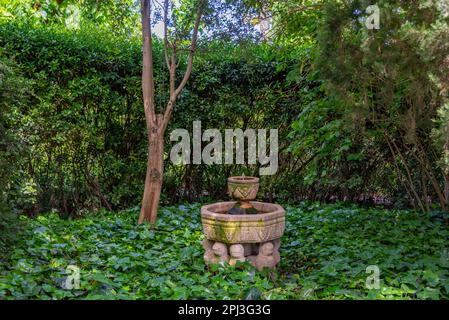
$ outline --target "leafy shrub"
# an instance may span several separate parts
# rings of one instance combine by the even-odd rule
[[[20,132],[16,126],[20,113],[19,108],[24,102],[26,97],[27,83],[18,73],[12,61],[6,60],[0,56],[0,259],[5,257],[10,248],[17,238],[20,228],[20,224],[17,218],[15,202],[11,200],[11,194],[17,195],[20,199],[21,193],[19,182],[17,182],[19,166],[25,149],[23,143]]]
[[[28,212],[56,210],[75,216],[85,210],[95,210],[102,208],[122,209],[138,205],[142,195],[147,152],[144,114],[141,99],[141,39],[129,39],[83,31],[73,32],[11,22],[0,24],[0,46],[8,56],[13,57],[23,68],[25,76],[32,80],[33,97],[28,105],[21,110],[25,117],[21,125],[30,141],[31,149],[25,169],[30,178],[27,183],[34,190],[35,202],[33,208],[23,208]],[[288,71],[279,60],[274,49],[252,46],[241,48],[220,44],[210,44],[222,50],[220,54],[208,51],[197,55],[191,79],[177,105],[168,131],[177,128],[185,128],[191,132],[193,120],[201,120],[203,129],[216,128],[223,130],[227,128],[280,128],[279,135],[283,149],[288,143],[289,124],[296,115],[298,94],[296,84],[284,82]],[[162,201],[173,203],[184,200],[194,200],[206,193],[212,197],[225,198],[225,186],[227,175],[243,173],[250,174],[258,171],[256,166],[243,167],[235,165],[201,165],[175,166],[166,160]],[[162,105],[163,94],[167,88],[167,75],[162,59],[161,45],[156,41],[154,48],[157,105]],[[265,187],[268,183],[262,185],[261,194],[276,192]],[[171,144],[167,135],[167,154]],[[285,157],[286,162],[295,160]]]

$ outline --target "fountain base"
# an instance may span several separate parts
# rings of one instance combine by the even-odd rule
[[[238,261],[243,262],[247,261],[259,270],[266,268],[274,269],[280,260],[279,248],[280,246],[280,239],[274,239],[276,240],[260,243],[225,244],[221,242],[204,239],[202,243],[205,250],[204,259],[207,265],[220,262],[227,263],[232,266],[237,264]]]
[[[279,263],[280,259],[279,251],[280,245],[280,239],[285,229],[285,210],[280,206],[275,204],[252,201],[249,202],[254,209],[259,213],[255,214],[229,214],[228,212],[234,208],[237,203],[235,200],[228,202],[222,202],[204,206],[201,209],[201,215],[203,228],[206,238],[203,242],[203,246],[205,250],[204,257],[206,264],[223,262],[227,262],[231,265],[235,265],[239,261],[248,261],[260,270],[266,267],[273,268]]]

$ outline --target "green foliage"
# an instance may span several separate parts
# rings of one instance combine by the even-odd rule
[[[25,212],[34,213],[56,209],[67,214],[77,214],[102,207],[117,209],[138,205],[142,193],[146,160],[146,147],[145,124],[141,94],[141,51],[140,40],[127,39],[96,32],[70,32],[50,27],[32,27],[18,23],[0,24],[0,47],[21,65],[25,75],[32,80],[33,100],[21,110],[24,116],[20,124],[30,141],[32,152],[25,160],[36,200],[30,205],[22,206]],[[289,57],[275,58],[276,50],[267,46],[248,46],[237,47],[216,42],[203,52],[198,53],[191,78],[176,106],[168,131],[177,128],[192,130],[192,121],[201,119],[203,128],[278,128],[283,147],[288,145],[289,124],[297,112],[298,89],[296,83],[284,82],[288,74]],[[246,172],[253,175],[259,169],[253,165],[243,169],[236,165],[218,166],[175,166],[166,160],[163,200],[173,202],[183,199],[192,200],[208,192],[210,196],[225,197],[225,184],[228,174]],[[167,75],[162,59],[161,44],[155,40],[155,63],[156,97],[158,108],[164,105],[168,88]],[[275,187],[266,188],[270,192],[283,185],[277,181]],[[167,146],[172,145],[167,134]],[[272,182],[267,180],[264,187]]]
[[[26,191],[24,185],[16,181],[23,181],[23,174],[20,170],[20,165],[22,161],[22,155],[27,152],[22,133],[20,129],[16,127],[20,120],[21,114],[20,107],[22,107],[26,101],[28,95],[27,90],[29,83],[23,78],[14,62],[6,59],[0,55],[0,259],[4,258],[15,241],[18,237],[20,232],[20,224],[17,218],[17,203],[21,201],[22,196],[26,199]],[[11,197],[17,197],[17,199],[11,199]]]
[[[438,7],[438,2],[429,1],[425,4],[413,1],[380,1],[376,3],[380,9],[380,30],[370,30],[364,25],[367,17],[365,10],[371,1],[323,1],[320,10],[320,22],[313,42],[314,62],[314,72],[320,80],[322,95],[316,94],[294,123],[292,137],[297,139],[291,147],[293,152],[307,155],[306,160],[314,156],[304,173],[305,180],[320,193],[333,197],[340,195],[353,200],[372,194],[387,197],[400,204],[405,201],[422,211],[430,210],[429,199],[446,208],[448,202],[448,168],[444,165],[447,152],[447,131],[443,106],[447,103],[447,57],[448,19]],[[294,22],[290,22],[291,27],[298,26]],[[303,1],[298,1],[298,10]],[[432,131],[437,140],[433,140]]]
[[[130,210],[114,213],[103,211],[79,220],[63,220],[54,214],[40,215],[37,219],[22,218],[26,224],[26,239],[14,251],[8,264],[0,265],[0,294],[8,299],[242,299],[252,296],[267,299],[434,299],[448,298],[449,257],[448,250],[449,231],[442,221],[443,214],[435,212],[427,217],[420,217],[408,211],[389,211],[377,209],[365,209],[355,206],[331,205],[323,206],[316,203],[304,203],[299,206],[287,208],[287,225],[281,248],[281,263],[276,272],[257,272],[248,264],[227,268],[212,266],[208,271],[203,262],[203,249],[200,243],[203,237],[198,204],[193,204],[162,208],[154,231],[146,225],[136,226],[137,210]],[[63,288],[67,274],[67,265],[77,265],[80,269],[80,288],[69,290]],[[380,268],[380,290],[368,290],[364,284],[368,275],[365,268],[374,264]]]
[[[100,1],[90,0],[48,0],[44,1],[38,0],[0,0],[0,21],[25,21],[30,27],[40,25],[51,26],[55,26],[72,30],[81,30],[94,32],[99,29],[116,35],[137,36],[140,34],[140,18],[139,3],[131,0],[104,0]]]
[[[75,206],[79,208],[94,208],[100,205],[107,206],[107,198],[113,204],[124,200],[112,193],[100,201],[102,190],[97,173],[101,172],[107,177],[111,187],[119,180],[129,182],[123,169],[128,163],[121,157],[113,157],[117,150],[128,159],[143,157],[145,148],[137,143],[134,150],[129,147],[129,141],[144,132],[144,127],[132,126],[129,134],[124,136],[123,129],[132,118],[141,126],[140,101],[140,65],[139,59],[140,47],[123,39],[116,45],[104,34],[99,41],[98,34],[77,33],[68,34],[49,27],[32,29],[25,25],[5,24],[1,28],[2,36],[0,41],[3,49],[21,65],[25,76],[33,80],[31,89],[33,97],[28,105],[21,108],[23,116],[19,124],[23,129],[32,146],[31,154],[26,158],[27,169],[36,188],[37,201],[32,205],[44,210],[58,208],[65,212],[72,212]],[[134,184],[127,184],[127,194],[140,187],[140,180],[134,179]],[[143,163],[138,167],[131,166],[129,172],[144,167]],[[34,208],[22,207],[26,212],[32,212]],[[93,193],[97,199],[86,196]],[[101,157],[101,162],[97,161],[97,157]]]
[[[287,231],[283,245],[285,249],[283,267],[284,272],[298,273],[298,286],[313,289],[312,297],[322,299],[448,299],[449,289],[447,282],[449,275],[448,234],[446,222],[447,213],[433,212],[426,216],[420,216],[413,212],[396,210],[391,211],[373,208],[365,209],[359,207],[338,204],[331,206],[323,206],[316,203],[308,203],[294,209],[288,207]],[[366,272],[367,266],[377,266],[380,271],[380,290],[367,289],[365,285],[367,277],[372,274]]]

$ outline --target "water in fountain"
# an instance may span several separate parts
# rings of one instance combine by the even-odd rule
[[[258,214],[259,212],[258,210],[253,207],[250,203],[246,203],[238,201],[227,213],[233,215],[237,215],[254,214]]]

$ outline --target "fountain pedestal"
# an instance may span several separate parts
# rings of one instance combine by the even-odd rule
[[[279,263],[280,259],[279,251],[280,245],[280,239],[284,232],[285,228],[285,211],[281,206],[276,204],[252,201],[245,199],[245,202],[255,209],[256,214],[230,214],[231,209],[240,203],[236,201],[221,202],[203,206],[201,209],[201,216],[204,233],[206,237],[202,243],[205,250],[204,257],[206,264],[226,262],[230,265],[234,265],[239,261],[248,261],[260,270],[266,267],[273,268]],[[257,192],[253,194],[254,199]]]

